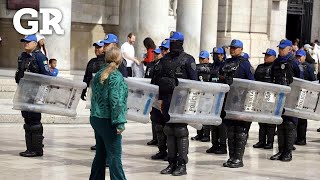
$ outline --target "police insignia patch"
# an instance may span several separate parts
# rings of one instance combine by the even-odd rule
[[[174,35],[174,31],[171,31],[170,33],[170,37],[172,37]]]
[[[194,70],[196,70],[196,64],[195,63],[191,63],[191,68]]]
[[[285,69],[285,64],[281,64],[281,69]]]
[[[167,40],[165,40],[161,43],[164,44],[168,43],[167,42]]]

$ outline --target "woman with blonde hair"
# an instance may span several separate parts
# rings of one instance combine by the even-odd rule
[[[90,180],[105,180],[106,157],[109,164],[110,176],[111,180],[125,180],[126,178],[123,170],[121,158],[122,150],[121,141],[122,137],[121,133],[125,130],[124,124],[127,122],[126,119],[127,104],[128,88],[121,73],[118,69],[118,66],[122,63],[121,52],[118,47],[113,47],[105,52],[105,60],[106,64],[96,74],[92,82],[92,92],[91,107],[90,122],[94,130],[96,141],[96,154],[92,166]]]

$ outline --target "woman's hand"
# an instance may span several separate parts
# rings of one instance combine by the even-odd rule
[[[123,129],[117,129],[117,133],[118,135],[122,134],[122,133],[124,130],[125,129],[121,130]]]

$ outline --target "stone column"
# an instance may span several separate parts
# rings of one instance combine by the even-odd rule
[[[189,53],[197,59],[200,49],[201,24],[202,6],[202,1],[198,0],[180,0],[179,2],[178,0],[177,15],[177,31],[179,31],[183,33],[185,37],[184,46],[185,52]]]
[[[127,41],[127,35],[131,32],[133,32],[135,34],[137,34],[139,25],[139,10],[140,0],[129,0],[131,1],[125,0],[120,0],[120,9],[119,28],[120,26],[118,38],[119,38],[119,46],[120,46],[125,42]],[[152,17],[151,14],[149,17],[153,18]]]
[[[170,32],[168,32],[168,21],[166,21],[167,16],[168,18],[169,5],[169,1],[149,0],[140,0],[139,15],[139,28],[136,41],[137,45],[136,47],[137,57],[140,58],[142,53],[143,53],[147,52],[143,44],[143,40],[147,37],[150,37],[155,42],[156,46],[160,45],[160,44],[164,39],[169,37],[170,36]]]
[[[218,1],[216,0],[203,0],[202,3],[202,12],[201,31],[201,42],[200,49],[202,50],[206,50],[210,52],[212,48],[216,46],[217,37],[217,33],[218,7]]]
[[[70,52],[71,30],[71,24],[72,0],[55,1],[53,0],[40,0],[40,8],[55,8],[59,9],[62,13],[63,17],[61,22],[60,23],[61,28],[65,31],[63,35],[57,35],[53,29],[53,35],[47,35],[45,36],[46,40],[46,48],[48,51],[49,58],[55,58],[58,60],[57,67],[60,71],[70,71],[71,58],[70,57]]]

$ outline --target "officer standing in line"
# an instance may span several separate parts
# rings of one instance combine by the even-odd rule
[[[20,41],[24,43],[24,48],[25,52],[22,52],[18,59],[18,68],[16,72],[15,77],[16,83],[19,83],[20,79],[23,78],[25,71],[35,73],[47,75],[51,76],[49,65],[48,67],[48,62],[47,58],[41,51],[37,50],[37,39],[35,35],[28,35]],[[41,121],[41,113],[30,112],[26,111],[21,111],[22,116],[25,122],[24,126],[25,134],[25,138],[27,150],[19,154],[20,156],[27,157],[32,157],[43,156],[43,127]]]
[[[301,49],[296,52],[296,57],[297,59],[300,63],[303,68],[304,75],[304,79],[310,81],[315,81],[316,79],[314,72],[315,70],[314,65],[307,62],[306,59],[307,54],[306,53],[304,50]],[[298,118],[297,131],[297,137],[295,143],[297,145],[306,145],[306,141],[307,123],[307,119],[304,119]]]
[[[170,116],[168,113],[172,96],[174,89],[178,84],[178,78],[197,80],[197,76],[195,60],[192,56],[184,52],[183,45],[184,39],[184,35],[180,32],[171,32],[169,40],[170,42],[170,52],[161,59],[159,64],[154,68],[157,69],[153,80],[159,87],[159,102],[163,116],[163,120],[166,122],[170,121]],[[171,174],[175,176],[179,176],[187,174],[186,167],[187,162],[188,164],[188,155],[189,141],[188,137],[189,133],[187,127],[187,123],[166,123],[164,128],[164,132],[167,137],[168,154],[168,158],[169,166],[161,171],[161,174]]]
[[[164,120],[161,111],[153,107],[151,113],[150,112],[152,122],[155,122],[155,128],[157,139],[159,152],[154,155],[150,158],[154,160],[162,159],[166,161],[168,160],[167,153],[167,138],[165,134],[164,133],[164,127],[166,122]],[[151,82],[152,84],[156,84],[155,80],[153,77],[155,76],[154,72],[159,71],[159,67],[160,59],[163,57],[170,52],[169,47],[170,49],[170,41],[168,40],[164,40],[159,47],[160,51],[159,57],[160,56],[162,57],[160,58],[155,62],[154,66],[151,71],[151,75],[152,79]]]
[[[292,52],[292,42],[289,40],[281,40],[279,46],[279,54],[277,58],[274,62],[271,69],[271,81],[276,84],[284,85],[289,86],[293,81],[293,77],[303,78],[303,72],[301,72],[299,67],[299,63]],[[282,115],[283,121],[280,125],[277,125],[278,145],[279,152],[274,155],[270,157],[270,160],[292,161],[292,154],[293,146],[296,136],[296,126],[298,119],[294,117]]]
[[[205,151],[208,153],[221,154],[226,154],[227,152],[227,147],[226,143],[227,135],[227,131],[226,126],[224,122],[223,122],[218,126],[211,126],[211,137],[212,147]],[[225,58],[225,53],[223,49],[224,48],[219,48],[215,47],[217,48],[213,48],[212,56],[213,56],[214,65],[214,69],[213,74],[217,75],[217,77],[216,79],[212,79],[213,82],[217,82],[219,79],[219,71],[220,67],[223,62]]]
[[[223,118],[225,123],[227,127],[228,145],[229,153],[229,159],[223,165],[224,167],[235,168],[243,167],[243,157],[247,140],[248,134],[248,128],[251,122],[242,121],[227,119]],[[234,39],[231,43],[230,48],[230,53],[232,57],[224,61],[224,62],[220,69],[220,79],[219,81],[226,84],[231,85],[233,81],[233,78],[239,78],[243,79],[254,80],[254,77],[250,69],[251,65],[249,61],[242,56],[243,47],[243,43],[239,40]],[[224,106],[223,105],[222,117],[226,117],[225,116]]]
[[[262,53],[265,55],[264,59],[264,63],[259,65],[256,69],[254,76],[256,81],[258,81],[272,83],[271,78],[271,70],[272,64],[276,58],[276,52],[272,49],[267,49],[265,53]],[[275,134],[276,125],[274,124],[259,123],[259,142],[258,142],[252,146],[255,148],[273,149],[274,138]]]
[[[166,160],[167,158],[167,143],[166,139],[167,139],[163,131],[164,124],[161,120],[162,115],[160,111],[156,108],[152,108],[152,111],[150,112],[152,125],[152,133],[153,137],[152,140],[147,143],[147,145],[158,145],[159,152],[152,156],[151,159],[162,159]],[[153,52],[155,53],[155,58],[147,67],[145,75],[146,78],[152,78],[154,73],[154,69],[155,65],[159,63],[159,59],[160,59],[169,52],[170,45],[170,41],[165,40],[161,42],[161,44],[157,50],[156,48]]]
[[[213,73],[214,69],[214,65],[210,63],[209,62],[209,58],[210,56],[208,51],[201,51],[199,55],[199,60],[200,64],[197,64],[197,68],[198,78],[199,81],[210,82],[212,82],[212,78],[216,78],[218,77],[217,73],[216,75],[217,76],[213,77],[214,75]],[[204,125],[202,129],[201,130],[197,130],[197,134],[196,136],[191,138],[191,140],[194,140],[204,142],[209,142],[210,140],[210,127],[212,126]]]

